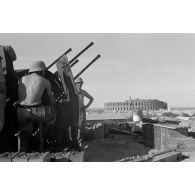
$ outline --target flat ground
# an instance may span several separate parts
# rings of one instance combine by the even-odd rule
[[[129,115],[131,114],[125,113],[112,113],[107,112],[103,113],[91,113],[87,115],[87,120],[107,120],[122,119],[126,119],[132,116]]]
[[[88,145],[90,146],[86,149],[84,158],[86,162],[111,162],[120,160],[128,157],[132,157],[135,156],[135,157],[144,155],[148,154],[148,153],[150,149],[144,146],[143,144],[135,142],[133,136],[125,135],[110,135],[107,139],[103,139],[95,140]]]

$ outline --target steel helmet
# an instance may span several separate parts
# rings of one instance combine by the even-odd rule
[[[46,67],[44,62],[42,61],[33,61],[30,65],[29,69],[29,73],[42,71],[46,70]]]
[[[75,83],[83,83],[83,81],[81,77],[80,77],[76,79]]]

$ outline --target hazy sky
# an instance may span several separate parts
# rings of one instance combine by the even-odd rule
[[[23,68],[28,67],[30,61],[34,59],[43,59],[48,65],[70,47],[74,50],[68,54],[69,60],[92,41],[96,44],[79,58],[80,62],[73,68],[74,75],[92,60],[97,54],[101,54],[102,57],[89,68],[82,76],[85,82],[83,88],[87,90],[90,94],[94,96],[95,100],[91,107],[103,107],[104,102],[109,101],[121,101],[126,100],[130,96],[134,98],[161,99],[159,100],[167,101],[170,106],[195,106],[195,34],[0,34],[0,44],[8,44],[12,45],[16,52],[18,59],[15,63],[15,68]]]

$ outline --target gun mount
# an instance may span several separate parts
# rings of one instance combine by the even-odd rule
[[[45,147],[51,151],[56,151],[60,150],[66,146],[71,138],[71,142],[78,142],[79,137],[80,111],[80,105],[78,92],[74,81],[74,77],[72,73],[71,69],[75,64],[79,62],[78,57],[82,54],[90,47],[95,43],[92,42],[80,52],[71,60],[69,61],[66,55],[73,50],[70,48],[59,57],[47,67],[46,73],[45,77],[49,80],[51,84],[52,90],[56,103],[57,111],[58,113],[56,121],[54,125],[45,124],[44,141]],[[5,115],[5,123],[2,131],[0,134],[0,152],[17,151],[17,138],[13,136],[19,129],[17,117],[17,108],[15,108],[14,104],[18,99],[18,80],[24,75],[28,74],[28,69],[18,70],[14,70],[13,64],[9,58],[5,51],[2,50],[1,55],[2,60],[4,60],[3,68],[7,70],[7,73],[5,74],[6,86],[6,92]],[[36,137],[37,135],[36,133],[32,138],[32,146],[31,150],[36,150],[37,148],[35,143],[37,143]],[[84,69],[80,71],[79,76],[93,63],[101,56],[99,55],[87,65]],[[57,72],[55,73],[50,72],[49,69],[56,64]]]

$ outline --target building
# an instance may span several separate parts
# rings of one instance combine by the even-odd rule
[[[143,110],[150,111],[154,110],[167,109],[167,103],[159,100],[141,99],[131,99],[130,97],[130,99],[123,102],[106,102],[104,105],[104,110],[107,111],[125,111],[125,112],[137,110]]]

